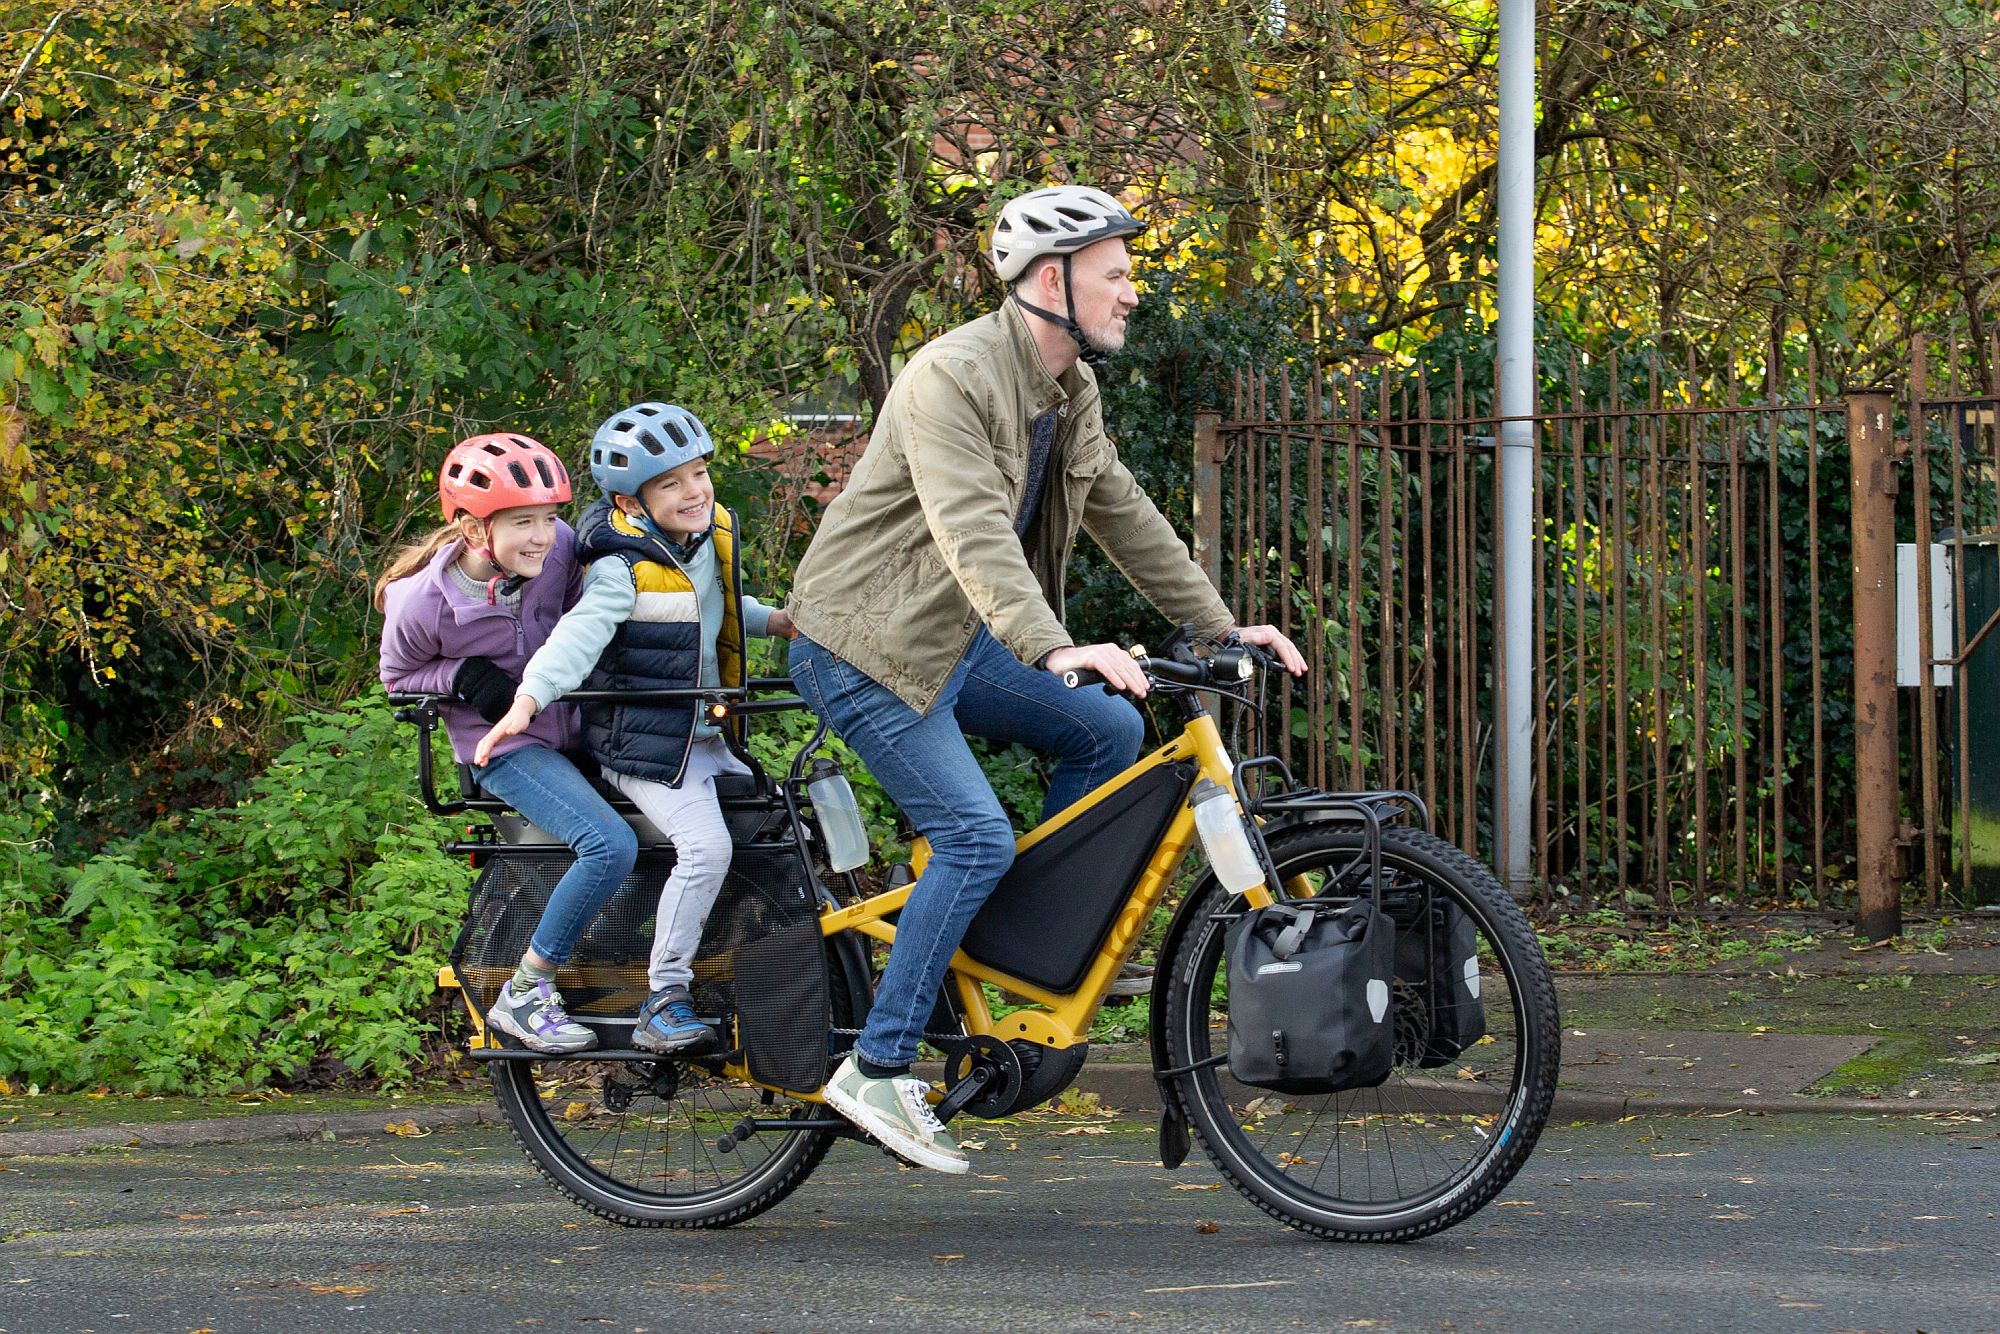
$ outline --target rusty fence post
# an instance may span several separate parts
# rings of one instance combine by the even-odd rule
[[[1900,820],[1898,732],[1895,676],[1896,606],[1895,458],[1891,427],[1892,399],[1887,391],[1850,390],[1845,398],[1852,481],[1852,559],[1854,619],[1854,726],[1856,759],[1858,932],[1871,941],[1885,940],[1900,933],[1900,888],[1894,871]]]
[[[1217,589],[1222,589],[1221,524],[1221,490],[1223,457],[1219,411],[1203,408],[1194,414],[1193,506],[1194,560]]]

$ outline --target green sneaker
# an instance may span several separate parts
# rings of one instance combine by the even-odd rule
[[[951,1174],[968,1172],[969,1160],[931,1110],[926,1082],[915,1077],[869,1078],[860,1071],[852,1054],[839,1067],[822,1091],[827,1104],[898,1156],[916,1165]]]

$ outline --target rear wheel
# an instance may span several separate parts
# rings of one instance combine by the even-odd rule
[[[662,1059],[654,1062],[494,1061],[492,1075],[501,1111],[521,1147],[545,1177],[565,1195],[594,1214],[630,1227],[720,1228],[744,1221],[774,1206],[803,1183],[827,1152],[835,1133],[820,1129],[763,1129],[736,1142],[733,1131],[748,1117],[763,1121],[826,1119],[828,1110],[693,1062]],[[829,959],[833,1024],[851,1027],[854,1009],[837,959]]]
[[[1301,1230],[1335,1240],[1402,1241],[1430,1235],[1464,1219],[1494,1198],[1529,1156],[1550,1111],[1559,1064],[1559,1022],[1553,982],[1525,915],[1484,867],[1451,844],[1420,831],[1393,827],[1383,830],[1384,903],[1406,944],[1397,956],[1395,1065],[1380,1086],[1312,1096],[1277,1093],[1238,1084],[1228,1074],[1226,930],[1245,910],[1244,900],[1212,884],[1171,956],[1166,1035],[1172,1068],[1201,1067],[1167,1081],[1187,1123],[1224,1177],[1268,1213]],[[1271,836],[1270,848],[1281,877],[1299,891],[1345,895],[1366,891],[1358,829],[1317,823]],[[1450,1033],[1438,1003],[1449,973],[1471,984],[1466,959],[1476,959],[1475,1022],[1455,1010]],[[1456,944],[1442,943],[1446,925],[1456,931]]]

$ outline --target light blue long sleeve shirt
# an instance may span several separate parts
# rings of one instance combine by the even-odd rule
[[[621,625],[630,618],[638,601],[630,566],[619,556],[602,557],[587,568],[581,597],[564,615],[525,669],[519,691],[534,699],[539,708],[581,686]],[[698,595],[701,624],[700,687],[720,686],[716,646],[723,619],[723,592],[714,542],[708,541],[680,565]],[[768,637],[772,609],[746,593],[741,598],[741,614],[745,636]],[[702,719],[696,725],[696,738],[715,735],[717,730]]]

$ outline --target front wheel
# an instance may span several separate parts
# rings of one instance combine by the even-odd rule
[[[1392,1005],[1396,1044],[1393,1069],[1379,1086],[1311,1096],[1277,1093],[1238,1084],[1228,1074],[1228,973],[1223,937],[1245,910],[1244,900],[1210,882],[1170,960],[1165,1036],[1172,1069],[1192,1069],[1167,1081],[1184,1118],[1223,1177],[1261,1208],[1293,1227],[1330,1240],[1410,1241],[1451,1227],[1494,1199],[1528,1157],[1549,1115],[1558,1076],[1560,1032],[1554,984],[1528,921],[1488,870],[1454,846],[1422,831],[1392,826],[1382,831],[1383,906],[1397,926],[1399,942]],[[1270,836],[1270,849],[1280,877],[1295,894],[1367,895],[1359,829],[1315,823]],[[1467,1007],[1454,1005],[1447,992],[1455,977],[1477,998]]]

